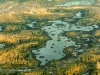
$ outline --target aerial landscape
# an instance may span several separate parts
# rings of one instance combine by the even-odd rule
[[[100,0],[0,0],[0,75],[100,75]]]

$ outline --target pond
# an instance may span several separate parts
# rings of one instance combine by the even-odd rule
[[[32,52],[36,54],[36,59],[40,61],[41,61],[41,65],[45,65],[48,61],[60,59],[64,57],[66,55],[62,52],[64,48],[71,46],[75,46],[76,45],[75,41],[71,41],[73,40],[67,38],[67,37],[61,35],[66,31],[90,31],[94,29],[94,28],[98,28],[98,26],[97,25],[85,26],[78,26],[74,24],[69,24],[71,23],[64,22],[60,20],[56,20],[54,21],[48,21],[53,23],[52,24],[51,26],[45,26],[40,28],[45,31],[50,36],[52,40],[48,40],[46,43],[46,47],[45,45],[44,47],[37,50],[32,50]]]

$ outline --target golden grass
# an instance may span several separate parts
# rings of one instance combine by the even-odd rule
[[[29,48],[32,49],[30,48],[31,46],[32,45],[37,45],[41,44],[38,42],[45,40],[46,40],[49,38],[45,35],[43,35],[43,31],[39,30],[21,30],[20,33],[12,33],[14,32],[10,33],[6,31],[12,31],[10,30],[16,31],[16,30],[21,28],[21,26],[17,25],[19,26],[15,25],[8,25],[5,27],[5,31],[7,32],[0,33],[0,42],[6,42],[10,44],[12,43],[15,45],[10,45],[12,46],[6,48],[2,48],[0,51],[0,65],[3,65],[3,67],[7,68],[6,64],[9,65],[13,64],[14,65],[21,65],[25,66],[23,65],[29,66],[33,66],[38,62],[34,59],[36,58],[30,59],[30,57],[26,58],[24,57],[27,56],[27,54],[30,54],[28,47]],[[21,44],[20,42],[21,39]]]
[[[19,2],[14,3],[13,1],[8,1],[5,5],[5,3],[2,4],[1,2],[2,6],[0,6],[0,8],[2,8],[0,14],[0,18],[1,16],[0,21],[1,22],[25,22],[25,20],[21,17],[22,13],[24,15],[32,15],[37,16],[40,20],[40,18],[44,19],[42,18],[49,18],[51,20],[57,19],[61,17],[65,17],[65,15],[70,16],[73,14],[66,12],[55,12],[47,11],[51,9],[57,10],[55,9],[62,9],[61,7],[45,7],[41,5],[43,4],[38,4],[37,2],[33,1],[26,2],[22,3],[17,3]],[[66,10],[71,10],[74,9],[72,10],[80,9],[84,9],[87,7],[81,6],[79,7],[77,6],[73,7],[67,8],[64,7],[62,8]],[[2,11],[2,9],[7,9],[10,8],[10,10],[4,11]],[[14,5],[17,5],[11,8],[10,7]],[[55,1],[58,2],[60,1]],[[40,3],[42,3],[41,1]]]
[[[33,8],[35,7],[32,8],[28,11],[23,12],[26,14],[31,14],[34,15],[32,14],[40,15],[44,15],[51,14],[49,11],[48,13],[46,8]]]
[[[100,30],[96,30],[94,34],[97,38],[98,37],[100,36]]]
[[[89,62],[95,62],[99,60],[100,59],[100,55],[98,54],[99,55],[95,54],[100,52],[98,48],[97,47],[93,47],[95,48],[92,48],[88,50],[86,50],[88,51],[84,53],[78,58],[81,58],[82,61]]]
[[[4,14],[0,16],[1,18],[0,17],[0,22],[19,22],[17,23],[21,22],[25,22],[24,21],[23,19],[18,17],[20,15],[14,15],[7,13],[5,14]]]
[[[86,38],[90,36],[89,34],[81,34],[82,39],[83,38]]]
[[[23,75],[41,75],[42,73],[42,71],[34,71],[32,72],[26,73]]]
[[[83,63],[72,63],[74,64],[70,64],[69,66],[58,69],[57,70],[57,71],[59,75],[63,75],[62,72],[63,72],[68,75],[72,75],[76,73],[77,75],[84,71],[87,67],[88,66]]]
[[[24,26],[16,25],[8,25],[5,27],[5,31],[12,31],[19,30]]]
[[[24,30],[22,31],[18,34],[9,33],[5,34],[4,33],[0,33],[0,42],[4,42],[3,41],[11,43],[18,43],[20,39],[22,41],[27,41],[31,39],[32,40],[47,40],[49,38],[45,35],[42,35],[42,34],[41,30]],[[16,29],[17,28],[12,28],[12,30]],[[9,27],[8,26],[8,28],[9,28]]]
[[[22,65],[20,64],[30,66],[35,65],[36,61],[35,59],[30,59],[30,57],[28,57],[28,59],[23,58],[25,57],[27,53],[30,54],[29,52],[30,51],[26,49],[31,45],[34,45],[35,43],[35,45],[39,43],[37,42],[28,42],[30,43],[26,43],[18,45],[12,48],[7,52],[3,53],[0,57],[0,64],[13,64]],[[23,48],[24,48],[24,49],[23,50]],[[24,52],[26,53],[23,53]]]
[[[74,37],[80,34],[80,32],[70,31],[71,32],[66,32],[66,35],[72,37]]]

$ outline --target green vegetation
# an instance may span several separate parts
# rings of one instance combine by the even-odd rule
[[[56,75],[81,75],[87,72],[87,70],[91,69],[91,65],[89,64],[92,64],[92,72],[89,72],[90,75],[100,75],[100,51],[99,47],[100,43],[100,29],[94,29],[91,33],[79,31],[71,31],[62,33],[65,34],[63,35],[69,38],[69,41],[74,40],[72,41],[76,41],[76,45],[77,44],[81,43],[81,47],[79,49],[81,49],[81,48],[85,49],[84,53],[80,52],[79,53],[77,52],[78,55],[76,56],[71,55],[74,53],[75,49],[78,49],[77,47],[73,46],[67,47],[62,51],[65,53],[65,57],[61,59],[57,60],[54,60],[46,64],[42,69],[40,65],[39,67],[40,63],[37,59],[36,61],[35,54],[32,53],[32,49],[37,49],[42,47],[46,45],[47,40],[50,40],[50,37],[42,30],[39,27],[50,25],[52,24],[48,22],[48,21],[60,19],[66,22],[73,23],[77,25],[83,25],[85,26],[95,24],[99,25],[100,23],[100,16],[99,12],[100,8],[100,0],[97,0],[97,4],[96,2],[93,6],[73,6],[68,8],[66,7],[59,7],[53,6],[57,4],[62,4],[67,1],[71,1],[69,0],[54,0],[50,2],[47,0],[13,0],[0,0],[0,26],[2,26],[2,31],[0,31],[0,44],[4,43],[5,45],[4,47],[0,48],[0,68],[1,68],[5,71],[0,71],[0,75],[8,74],[9,75]],[[78,11],[82,12],[82,18],[78,19],[73,18]],[[32,28],[26,25],[34,21],[36,21],[35,28]],[[25,68],[31,69],[31,71],[19,72],[16,71],[19,70],[23,70],[23,66],[25,70]],[[91,39],[88,41],[84,40],[87,38]],[[57,25],[59,26],[63,26],[65,25],[59,24]],[[17,70],[15,71],[7,71],[9,70]],[[77,37],[77,36],[81,38],[80,39],[78,38]],[[84,44],[88,43],[88,45],[86,45]],[[34,69],[35,67],[35,71]],[[5,72],[6,70],[6,74]]]

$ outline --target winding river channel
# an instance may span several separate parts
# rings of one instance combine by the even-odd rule
[[[64,48],[68,47],[69,46],[75,46],[76,45],[75,41],[73,41],[64,36],[61,35],[66,31],[90,31],[94,29],[94,28],[98,28],[98,26],[97,25],[87,26],[78,26],[74,24],[69,24],[71,23],[64,22],[60,20],[56,20],[54,21],[48,21],[53,23],[52,24],[51,26],[45,26],[41,28],[43,30],[50,36],[52,40],[48,40],[46,43],[46,47],[45,45],[44,47],[37,50],[32,50],[32,52],[36,54],[36,59],[40,61],[41,61],[41,65],[45,65],[48,61],[60,59],[66,55],[62,52]]]

